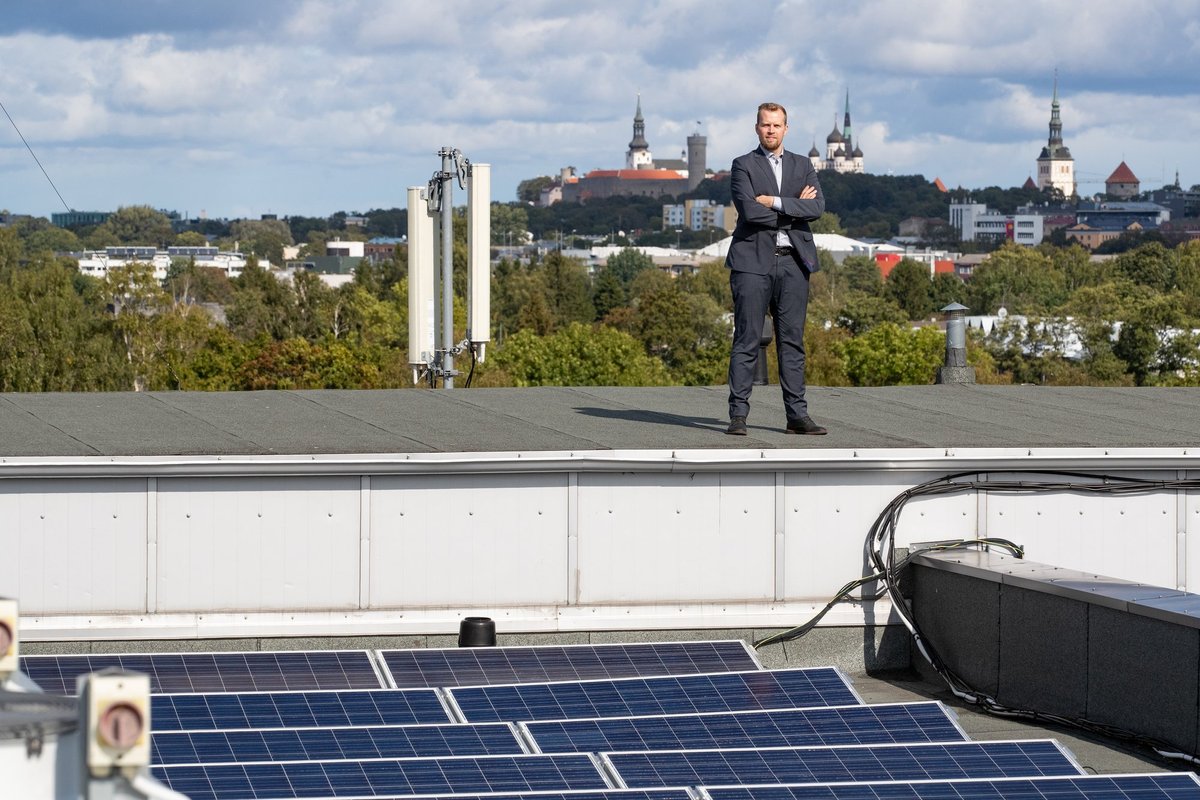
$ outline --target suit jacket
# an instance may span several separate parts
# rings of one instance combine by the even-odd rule
[[[767,274],[773,262],[777,231],[783,230],[810,271],[816,271],[819,267],[813,236],[808,223],[820,217],[825,207],[825,200],[816,173],[809,159],[785,150],[782,161],[782,185],[778,185],[772,167],[760,148],[734,159],[731,170],[731,191],[738,218],[725,264],[731,270]],[[757,195],[779,196],[782,202],[782,210],[778,212],[755,201]],[[817,192],[816,198],[808,200],[799,199],[799,194],[806,184],[813,186]]]

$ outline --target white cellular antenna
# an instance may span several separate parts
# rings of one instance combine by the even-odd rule
[[[485,344],[490,338],[490,164],[472,164],[459,150],[445,147],[438,152],[443,167],[433,175],[426,188],[410,187],[408,192],[409,260],[409,360],[415,383],[426,380],[432,388],[441,376],[443,388],[454,388],[454,380],[460,373],[454,367],[454,357],[468,350],[472,358],[472,373],[475,360],[483,361]],[[468,318],[466,339],[454,341],[453,296],[453,183],[467,190],[468,248]],[[434,272],[437,261],[441,263],[441,304],[437,302]],[[435,221],[440,224],[440,238],[435,232]]]

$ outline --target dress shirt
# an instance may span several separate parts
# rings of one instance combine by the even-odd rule
[[[760,144],[760,149],[767,158],[776,179],[777,191],[782,193],[782,175],[783,171],[781,155],[765,151]],[[776,242],[776,247],[791,247],[791,243],[785,231],[777,231]],[[773,196],[772,209],[777,211],[782,211],[782,201],[780,196]]]

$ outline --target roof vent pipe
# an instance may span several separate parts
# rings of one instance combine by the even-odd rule
[[[489,617],[467,617],[461,620],[458,643],[458,647],[488,647],[497,646],[495,622]]]

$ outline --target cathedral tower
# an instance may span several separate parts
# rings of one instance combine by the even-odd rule
[[[1037,187],[1043,190],[1049,189],[1061,192],[1064,197],[1069,198],[1076,194],[1076,184],[1074,176],[1074,161],[1069,150],[1063,143],[1059,101],[1057,95],[1057,75],[1055,77],[1047,146],[1043,148],[1037,160]]]
[[[637,101],[637,106],[633,124],[633,135],[627,152],[626,169],[649,169],[653,167],[653,160],[645,134],[645,125],[640,104],[640,92]]]

